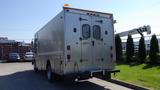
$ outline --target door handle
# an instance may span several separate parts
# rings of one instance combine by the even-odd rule
[[[92,46],[94,46],[94,41],[92,41]]]
[[[103,23],[103,20],[96,20],[96,22]]]
[[[88,20],[80,17],[79,20],[80,21],[85,20],[83,21],[88,21]]]

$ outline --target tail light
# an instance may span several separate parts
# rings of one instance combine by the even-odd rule
[[[71,57],[71,55],[67,55],[67,61],[70,61]]]
[[[67,54],[68,52],[67,57],[67,61],[70,62],[71,58],[70,52],[71,48],[70,45],[67,45]]]

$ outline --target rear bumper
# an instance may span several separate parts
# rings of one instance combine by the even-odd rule
[[[90,72],[92,77],[96,76],[97,74],[100,75],[107,75],[105,74],[117,73],[121,71],[119,70],[93,70],[91,71]]]
[[[68,74],[64,76],[70,78],[76,78],[80,80],[88,79],[94,77],[101,77],[110,75],[111,73],[115,73],[113,74],[120,72],[120,70],[90,70],[92,71],[80,72],[72,74]]]

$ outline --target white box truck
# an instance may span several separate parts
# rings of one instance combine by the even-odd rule
[[[115,70],[114,68],[116,56],[115,53],[114,32],[114,28],[113,23],[114,25],[113,15],[109,13],[106,13],[94,11],[79,9],[67,7],[63,7],[63,10],[43,27],[35,34],[34,43],[34,45],[35,59],[33,63],[35,71],[40,70],[46,70],[47,79],[50,81],[55,77],[58,76],[70,78],[72,81],[76,78],[81,80],[82,79],[87,79],[95,76],[99,76],[107,78],[111,78],[110,75],[112,73],[119,72],[119,70]]]

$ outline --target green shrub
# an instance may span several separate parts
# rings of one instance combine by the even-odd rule
[[[134,46],[133,39],[131,35],[128,35],[126,47],[126,62],[131,62],[133,60],[131,60],[134,55]]]
[[[145,62],[146,56],[146,50],[145,46],[144,37],[142,36],[139,41],[138,55],[139,61],[137,62],[144,63]]]
[[[122,62],[123,58],[122,60],[122,44],[120,36],[118,34],[115,36],[115,40],[116,52],[116,58],[117,62]]]
[[[157,53],[159,53],[159,48],[158,41],[156,35],[152,35],[152,37],[150,43],[150,54],[149,52],[150,62],[153,63],[157,63],[158,59],[158,57]]]

